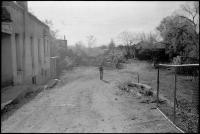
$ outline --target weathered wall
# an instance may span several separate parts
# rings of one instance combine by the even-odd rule
[[[2,34],[1,37],[2,37],[1,42],[1,85],[4,86],[8,84],[13,80],[12,67],[11,46],[11,36],[7,34]]]
[[[15,84],[20,83],[18,84],[24,83],[31,84],[32,82],[32,77],[36,75],[36,82],[39,84],[44,82],[50,78],[50,47],[48,43],[50,39],[49,36],[49,28],[45,24],[40,21],[34,16],[29,13],[18,5],[11,3],[7,8],[11,15],[13,30],[11,37],[12,62],[12,69],[13,69],[12,73],[14,77]],[[16,32],[18,36],[18,40],[16,40]],[[46,36],[44,35],[44,31],[46,31]],[[32,48],[31,45],[31,37],[32,39]],[[42,56],[39,59],[38,55]],[[32,54],[35,57],[31,57]],[[41,60],[41,63],[39,63],[39,60]],[[46,70],[46,74],[45,76],[45,72]],[[40,54],[37,53],[40,52]],[[18,48],[17,50],[15,49]],[[30,52],[32,51],[33,53]],[[21,69],[22,71],[19,70]]]

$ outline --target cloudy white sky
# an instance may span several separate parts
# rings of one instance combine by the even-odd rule
[[[149,2],[141,1],[93,1],[95,2],[89,1],[29,1],[28,4],[29,8],[39,19],[43,20],[45,19],[52,20],[55,29],[59,30],[59,37],[62,38],[65,36],[68,41],[69,45],[72,45],[78,41],[86,42],[86,36],[90,35],[94,35],[97,39],[97,45],[107,44],[111,38],[116,38],[119,33],[123,31],[144,32],[149,32],[155,30],[155,27],[159,25],[160,21],[165,17],[171,14],[175,10],[179,8],[181,4],[186,3],[182,1],[159,2],[151,1]]]

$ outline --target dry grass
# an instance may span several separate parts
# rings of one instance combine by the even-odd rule
[[[124,91],[126,92],[133,95],[138,95],[138,93],[140,97],[141,95],[144,96],[148,97],[149,96],[153,96],[153,92],[149,89],[145,89],[145,88],[144,86],[132,83],[132,81],[130,80],[126,80],[128,81],[119,82],[117,85],[118,89],[122,90],[120,91]]]

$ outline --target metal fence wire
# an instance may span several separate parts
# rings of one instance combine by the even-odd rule
[[[199,120],[199,109],[198,111],[199,103],[199,64],[187,64],[177,65],[159,64],[158,66],[157,81],[157,106],[167,117],[173,121],[173,123],[186,132],[198,132]],[[168,75],[162,71],[163,67],[166,70],[170,70],[172,71],[168,73],[171,75]],[[167,81],[168,82],[163,82],[163,81]]]

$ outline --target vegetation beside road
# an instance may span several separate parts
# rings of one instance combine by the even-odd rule
[[[177,74],[177,102],[178,100],[177,112],[176,117],[177,115],[176,125],[186,132],[197,132],[198,128],[198,124],[199,116],[197,112],[198,107],[193,103],[194,96],[193,91],[198,90],[198,84],[196,80],[192,77]],[[126,64],[125,71],[123,73],[125,72],[132,75],[132,81],[138,82],[137,81],[137,73],[139,74],[139,78],[140,82],[148,85],[152,87],[153,91],[156,92],[157,86],[157,70],[153,67],[151,63],[146,61],[132,60],[130,60],[129,64]],[[160,93],[160,97],[165,99],[167,103],[163,103],[159,105],[160,108],[162,112],[164,112],[173,122],[173,103],[174,95],[173,97],[174,89],[174,75],[173,70],[170,70],[162,68],[164,69],[160,69],[160,86],[159,91]],[[124,87],[122,83],[121,87]]]

